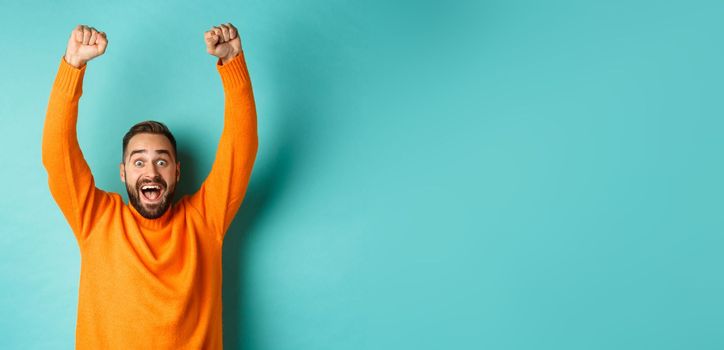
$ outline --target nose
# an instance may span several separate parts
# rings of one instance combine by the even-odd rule
[[[149,167],[149,168],[148,172],[151,178],[156,178],[156,177],[159,173],[158,169],[157,169],[155,164],[151,164]]]

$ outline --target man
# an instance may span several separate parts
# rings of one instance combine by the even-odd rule
[[[51,193],[70,225],[80,248],[81,268],[76,335],[76,349],[222,349],[222,305],[221,301],[222,271],[222,245],[225,234],[244,197],[257,151],[256,110],[250,81],[239,37],[233,24],[223,24],[206,31],[204,37],[208,53],[218,58],[216,66],[221,78],[225,97],[224,126],[212,170],[197,192],[172,204],[175,189],[180,176],[180,163],[177,157],[175,140],[165,125],[151,120],[134,125],[124,137],[120,176],[128,191],[129,203],[125,205],[120,194],[105,192],[95,187],[93,176],[81,153],[76,134],[78,102],[82,93],[82,83],[88,62],[104,53],[108,43],[106,33],[80,24],[72,32],[51,92],[43,133],[42,155]]]

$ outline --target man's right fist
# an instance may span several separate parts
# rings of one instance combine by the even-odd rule
[[[108,42],[105,33],[98,31],[94,28],[83,25],[78,25],[72,32],[68,42],[67,49],[64,57],[65,61],[77,68],[81,67],[94,58],[100,56],[105,52]]]

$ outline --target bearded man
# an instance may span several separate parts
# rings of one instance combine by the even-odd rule
[[[79,245],[81,264],[76,335],[76,349],[222,349],[222,245],[225,234],[245,195],[258,147],[256,111],[250,79],[237,30],[229,23],[212,27],[204,36],[207,52],[217,58],[216,65],[224,91],[224,125],[212,169],[198,191],[173,203],[175,189],[181,174],[175,139],[164,123],[145,121],[132,126],[123,139],[120,177],[128,193],[129,203],[125,205],[121,195],[98,189],[79,146],[76,133],[78,106],[88,62],[104,54],[109,43],[106,33],[85,25],[79,25],[72,32],[52,88],[43,131],[42,158],[48,177],[50,191],[68,222]]]

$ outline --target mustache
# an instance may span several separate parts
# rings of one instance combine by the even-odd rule
[[[163,178],[159,176],[157,176],[152,179],[143,179],[142,181],[140,178],[136,185],[136,189],[139,190],[143,186],[147,184],[161,184],[164,189],[168,187],[167,184]]]

